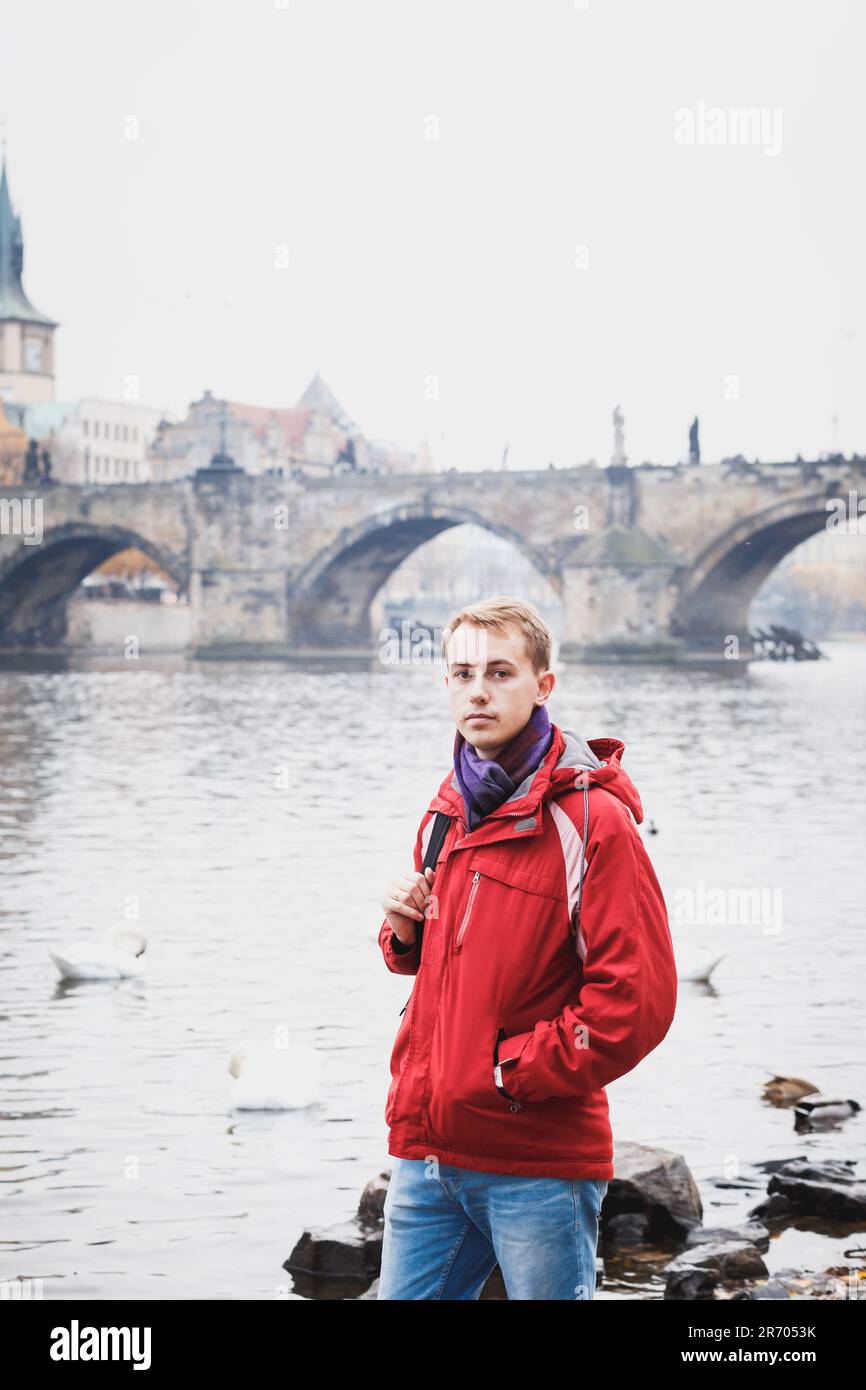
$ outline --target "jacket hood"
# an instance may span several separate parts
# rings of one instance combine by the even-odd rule
[[[625,746],[622,740],[614,738],[585,739],[574,731],[553,724],[553,740],[543,761],[486,820],[525,811],[528,815],[541,803],[554,799],[576,788],[602,786],[626,805],[638,825],[643,821],[642,804],[636,788],[621,763]],[[462,816],[464,812],[462,795],[453,767],[443,780],[428,809]]]

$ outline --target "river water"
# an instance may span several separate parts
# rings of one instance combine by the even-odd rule
[[[62,670],[5,668],[0,675],[0,952],[2,956],[2,1175],[4,1195],[0,1279],[42,1279],[45,1298],[298,1298],[282,1264],[307,1226],[327,1226],[353,1216],[364,1183],[390,1165],[383,1116],[390,1049],[411,984],[386,970],[376,942],[385,885],[409,863],[418,820],[449,765],[453,735],[440,668],[318,665],[108,662],[82,658]],[[702,670],[563,665],[549,707],[552,719],[589,737],[618,736],[626,742],[624,761],[659,832],[645,839],[668,902],[675,937],[724,956],[709,986],[681,984],[677,1017],[665,1041],[637,1069],[607,1088],[615,1137],[682,1152],[699,1184],[707,1222],[735,1223],[762,1195],[751,1164],[799,1155],[864,1158],[863,1116],[821,1135],[795,1135],[792,1114],[763,1104],[761,1083],[774,1071],[806,1078],[822,1091],[865,1100],[861,1026],[864,965],[863,860],[866,763],[866,644],[827,643],[831,661]],[[240,1035],[279,1026],[324,1054],[321,1099],[303,1112],[231,1114],[228,1061]],[[70,939],[93,939],[134,913],[149,939],[144,980],[61,986],[47,952]],[[772,1244],[767,1264],[823,1269],[863,1238],[790,1229]],[[702,922],[702,892],[763,889],[773,920]],[[656,1268],[609,1263],[599,1297],[660,1297],[663,1285]]]

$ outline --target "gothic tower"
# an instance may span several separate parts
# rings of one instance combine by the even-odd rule
[[[24,253],[20,217],[13,215],[4,156],[0,181],[0,399],[25,404],[55,399],[54,352],[54,333],[58,325],[32,306],[23,289],[22,276]]]

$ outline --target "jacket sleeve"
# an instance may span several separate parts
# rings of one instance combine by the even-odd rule
[[[664,1039],[674,1017],[677,993],[676,965],[664,897],[642,840],[625,807],[625,815],[612,818],[586,862],[580,924],[586,947],[579,998],[553,1019],[537,1022],[532,1030],[504,1038],[498,1046],[503,1085],[520,1103],[581,1095],[600,1089],[631,1070]]]
[[[394,934],[386,917],[383,920],[378,933],[378,943],[388,969],[395,973],[406,975],[416,974],[420,964],[420,955],[417,943],[417,934],[415,943],[407,949]],[[420,872],[423,858],[421,848],[423,831],[432,814],[428,810],[422,818],[416,837],[413,856],[414,869]],[[411,919],[418,928],[418,919]]]

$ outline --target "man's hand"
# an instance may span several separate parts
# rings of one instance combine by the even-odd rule
[[[414,870],[392,884],[381,904],[393,932],[404,945],[411,946],[416,940],[416,930],[411,919],[424,920],[426,906],[430,898],[435,869],[429,866],[423,873]]]

